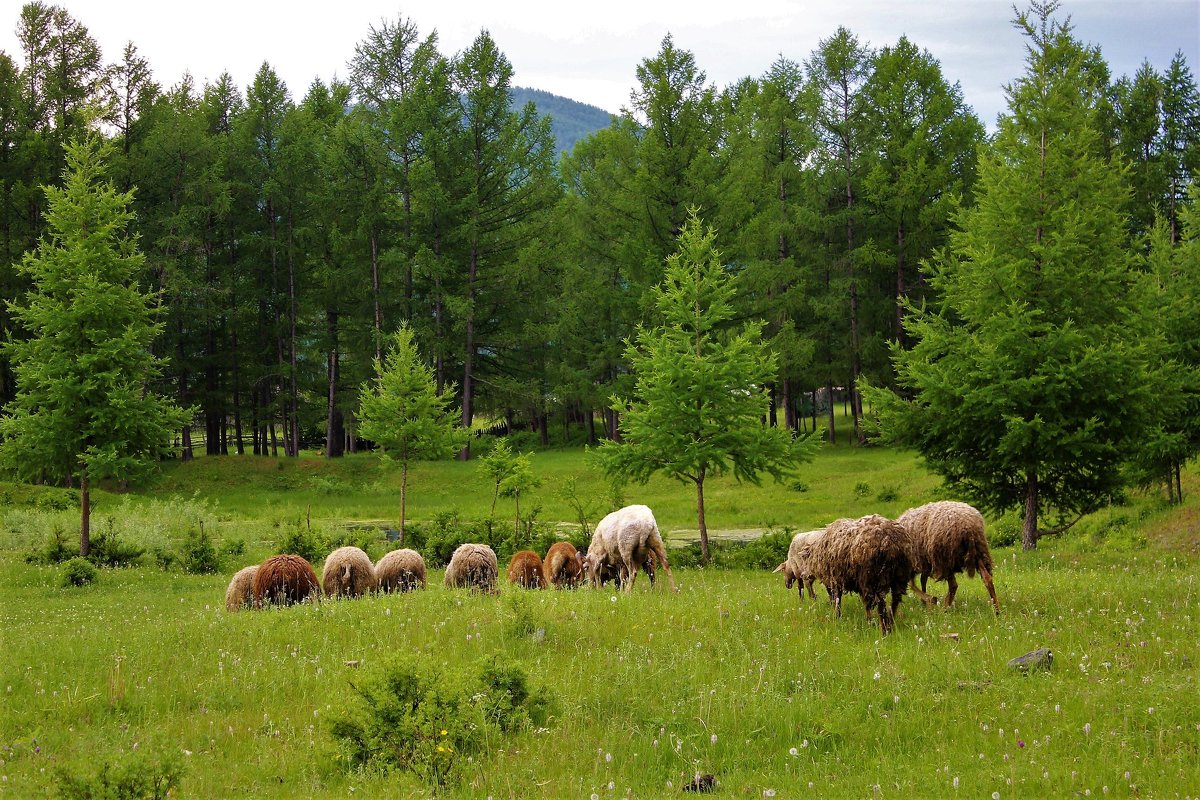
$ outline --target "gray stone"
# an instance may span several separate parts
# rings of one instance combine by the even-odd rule
[[[1029,653],[1012,659],[1008,662],[1008,666],[1024,672],[1032,672],[1044,669],[1048,670],[1052,667],[1053,657],[1050,648],[1040,648]]]

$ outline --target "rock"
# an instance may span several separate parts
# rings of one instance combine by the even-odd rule
[[[711,774],[697,774],[693,780],[682,787],[682,791],[687,792],[708,793],[714,791],[714,776]]]
[[[540,644],[544,641],[546,634],[545,628],[538,628],[533,634],[534,641]]]
[[[1012,659],[1008,662],[1008,666],[1024,672],[1032,672],[1044,669],[1049,670],[1054,659],[1050,648],[1040,648],[1029,653]]]

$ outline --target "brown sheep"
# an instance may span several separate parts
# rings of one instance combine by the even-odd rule
[[[471,543],[465,543],[456,549],[445,572],[444,583],[447,588],[467,588],[490,593],[495,592],[498,572],[498,562],[494,551],[487,545]]]
[[[557,588],[567,587],[572,589],[579,584],[583,574],[583,565],[581,556],[572,543],[561,540],[550,547],[543,562],[544,574],[548,581]]]
[[[253,586],[254,605],[259,608],[268,603],[285,605],[319,599],[320,586],[315,572],[309,562],[300,556],[286,554],[269,557],[259,567],[254,577]]]
[[[839,519],[827,526],[823,535],[811,545],[809,563],[816,578],[826,586],[839,618],[841,614],[841,598],[845,591],[861,594],[869,619],[873,611],[878,611],[882,635],[888,634],[894,626],[894,615],[913,573],[907,531],[898,523],[877,515],[868,515],[857,520]],[[892,595],[890,608],[886,600],[889,591]]]
[[[405,548],[391,551],[383,556],[374,568],[380,591],[385,592],[397,591],[402,592],[427,588],[427,572],[423,557],[414,550]]]
[[[322,587],[324,594],[328,597],[344,596],[353,598],[366,595],[376,588],[377,584],[374,568],[366,552],[355,546],[339,547],[329,554],[324,562],[322,576]]]
[[[952,607],[958,586],[955,574],[965,571],[972,578],[977,571],[989,594],[995,613],[1000,611],[992,576],[994,566],[984,528],[984,520],[979,511],[966,503],[951,501],[938,501],[907,510],[897,521],[907,529],[912,545],[912,557],[914,572],[911,581],[912,590],[929,605],[938,601],[926,593],[927,579],[944,580],[949,584],[944,606]],[[917,588],[916,574],[920,575],[920,589]]]
[[[542,589],[548,587],[541,558],[536,552],[529,550],[523,550],[514,554],[508,567],[507,573],[509,582],[529,589]]]
[[[254,577],[258,569],[257,564],[242,569],[234,575],[227,589],[225,597],[225,604],[227,611],[232,612],[238,611],[245,607],[253,607],[253,585]]]

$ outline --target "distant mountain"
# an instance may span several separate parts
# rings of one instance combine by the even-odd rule
[[[551,116],[551,128],[560,152],[569,152],[577,141],[598,130],[608,127],[613,114],[600,108],[540,90],[521,87],[512,87],[511,94],[514,109],[522,108],[526,103],[532,101],[535,105],[539,116]]]

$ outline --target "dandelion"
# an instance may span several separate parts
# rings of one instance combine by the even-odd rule
[[[614,594],[610,599],[610,602],[615,603],[617,602],[617,598]]]
[[[789,754],[794,757],[799,755],[799,750],[795,747],[793,747],[789,749]]]
[[[593,792],[590,796],[590,800],[599,800],[599,795]]]
[[[879,680],[881,677],[881,673],[879,672],[875,672],[873,676],[874,680]]]
[[[991,796],[993,800],[999,800],[1000,798],[1000,794],[998,791],[994,791]]]
[[[610,753],[605,753],[605,762],[607,763],[611,763],[612,761],[612,754]]]
[[[1155,707],[1149,707],[1148,710],[1148,714],[1153,714],[1155,709],[1153,708]]]
[[[710,738],[711,745],[712,744],[716,744],[718,740],[718,736],[716,734],[712,734]]]
[[[772,789],[764,789],[762,795],[766,798],[772,798],[776,796],[776,790]]]
[[[1091,728],[1090,722],[1085,724],[1083,727],[1083,731],[1086,735],[1090,736]]]
[[[959,787],[959,778],[960,777],[956,776],[953,779],[952,784],[953,788],[957,790]]]

